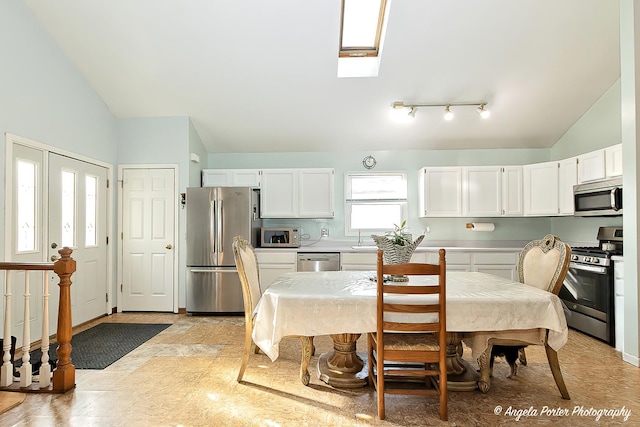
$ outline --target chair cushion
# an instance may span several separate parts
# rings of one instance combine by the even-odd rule
[[[385,350],[402,350],[425,351],[439,351],[440,346],[437,338],[435,334],[406,333],[386,333],[384,336],[384,346]]]
[[[552,281],[557,269],[561,256],[560,250],[552,249],[545,253],[540,247],[532,247],[526,254],[522,264],[524,280],[525,284],[544,290],[551,291]]]

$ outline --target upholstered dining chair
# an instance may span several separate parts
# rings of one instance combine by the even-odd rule
[[[421,264],[417,263],[395,264],[384,264],[382,250],[377,252],[377,327],[376,332],[369,333],[367,341],[368,353],[368,382],[377,392],[378,415],[380,419],[385,419],[385,394],[432,395],[439,396],[439,414],[441,420],[447,420],[446,321],[446,273],[445,250],[439,249],[439,264]],[[385,275],[400,276],[439,276],[435,285],[421,285],[404,282],[385,281]]]
[[[235,262],[242,287],[244,305],[245,321],[245,333],[244,350],[241,367],[237,379],[239,383],[242,379],[247,365],[252,343],[252,334],[254,323],[254,310],[261,296],[261,293],[258,264],[254,249],[250,243],[241,236],[235,236],[233,240],[233,250]],[[255,345],[255,353],[259,353],[259,348]]]
[[[518,273],[520,282],[552,293],[558,295],[567,273],[570,260],[571,250],[569,245],[563,242],[556,235],[549,234],[539,240],[534,240],[528,243],[523,249],[520,254],[518,265]],[[527,365],[525,349],[523,348],[519,350],[519,359],[522,365]]]
[[[556,235],[549,234],[540,239],[529,242],[523,249],[520,255],[518,266],[519,281],[523,284],[545,290],[556,295],[559,293],[568,270],[571,256],[571,249],[569,245],[563,242]],[[557,386],[563,398],[569,401],[570,397],[561,372],[557,352],[547,344],[547,336],[544,336],[544,344],[548,362]],[[514,340],[491,339],[491,345],[512,346],[525,347],[528,343]],[[482,384],[486,382],[489,376],[489,363],[480,363],[481,377],[478,385],[482,390]],[[519,357],[522,364],[526,366],[526,356],[522,347],[519,351]]]

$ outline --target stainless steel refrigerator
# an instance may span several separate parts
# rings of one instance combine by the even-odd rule
[[[259,237],[261,222],[259,212],[259,190],[246,187],[203,187],[201,188],[187,188],[186,199],[187,218],[186,222],[187,266],[186,311],[190,313],[232,313],[244,311],[242,290],[234,259],[232,244],[234,236],[241,235],[255,247]]]

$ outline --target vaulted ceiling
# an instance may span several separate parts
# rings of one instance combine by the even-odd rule
[[[74,0],[26,0],[34,15],[117,117],[189,116],[209,152],[271,152],[491,148],[543,148],[552,146],[619,77],[619,5],[614,0],[392,0],[378,77],[337,78],[340,0],[186,0],[120,0],[98,1]],[[430,103],[487,102],[492,118],[482,121],[473,108],[457,109],[454,120],[444,122],[442,108],[419,109],[412,124],[398,123],[390,119],[390,105],[395,101]]]

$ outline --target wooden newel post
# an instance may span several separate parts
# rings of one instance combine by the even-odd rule
[[[57,366],[53,375],[53,390],[59,392],[65,392],[75,387],[75,367],[72,363],[71,358],[72,319],[70,287],[72,283],[70,279],[71,275],[76,271],[76,261],[71,258],[72,249],[65,247],[57,251],[61,256],[54,264],[54,271],[60,278],[59,286],[60,290],[59,301],[57,331],[56,335],[58,344],[57,352],[58,360]]]

